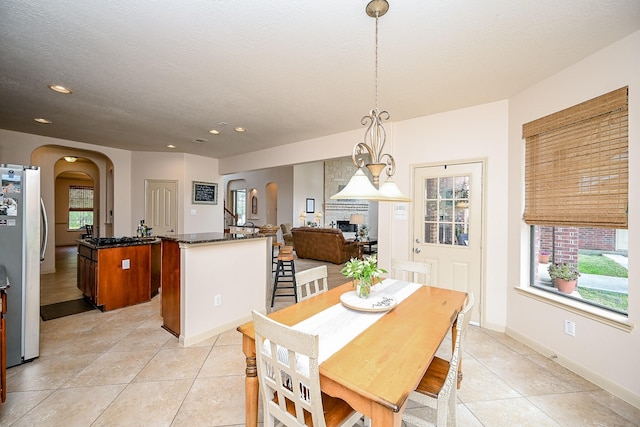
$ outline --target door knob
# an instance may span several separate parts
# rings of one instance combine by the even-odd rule
[[[421,252],[421,248],[415,248],[414,251],[415,253],[419,254]]]
[[[416,238],[415,241],[415,243],[420,244],[421,243],[419,238]]]

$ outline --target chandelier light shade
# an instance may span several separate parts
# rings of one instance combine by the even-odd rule
[[[364,141],[355,145],[352,154],[352,160],[357,170],[345,188],[330,198],[335,200],[348,199],[379,201],[394,201],[405,202],[412,200],[403,195],[392,179],[396,168],[394,158],[389,154],[382,152],[386,141],[386,132],[383,126],[382,122],[390,118],[389,112],[378,110],[378,19],[388,11],[389,7],[387,0],[372,0],[366,7],[367,15],[376,19],[375,33],[375,107],[365,116],[361,120],[362,125],[368,126],[365,132]],[[387,173],[387,181],[380,187],[379,178],[383,170]],[[372,183],[362,169],[365,165],[372,175]]]

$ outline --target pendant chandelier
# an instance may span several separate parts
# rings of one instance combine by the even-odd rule
[[[386,141],[386,132],[381,122],[390,118],[389,112],[378,110],[378,19],[388,11],[389,5],[387,0],[371,0],[366,7],[367,15],[376,19],[375,33],[375,105],[368,115],[361,119],[362,125],[368,126],[365,132],[364,142],[360,142],[353,147],[352,160],[357,169],[347,185],[339,192],[330,198],[335,200],[348,199],[379,201],[391,201],[406,202],[412,200],[402,194],[392,178],[396,168],[394,158],[389,154],[382,152]],[[383,169],[388,177],[384,183],[380,186],[379,179]],[[373,178],[372,183],[361,168],[366,166]]]

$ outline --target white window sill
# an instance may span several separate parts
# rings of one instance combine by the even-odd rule
[[[634,328],[634,324],[630,322],[626,316],[603,309],[558,295],[530,286],[515,287],[514,289],[520,294],[554,306],[580,315],[627,332],[631,332]]]

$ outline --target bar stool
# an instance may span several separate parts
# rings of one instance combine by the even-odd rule
[[[271,303],[272,308],[274,304],[275,297],[285,297],[294,296],[296,304],[298,302],[297,293],[297,286],[295,276],[295,270],[293,252],[293,247],[289,246],[281,246],[277,258],[277,264],[272,296]],[[293,289],[293,294],[280,294],[276,295],[277,289]],[[291,286],[278,286],[282,283],[291,283]]]
[[[275,241],[273,241],[272,244],[272,273],[276,272],[277,262],[276,248],[278,248],[278,255],[280,251],[279,247],[280,248],[283,244],[283,243]]]

